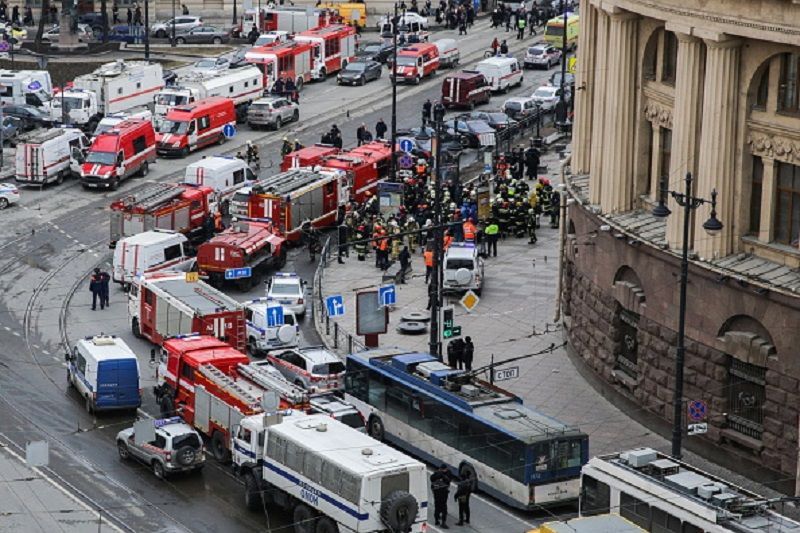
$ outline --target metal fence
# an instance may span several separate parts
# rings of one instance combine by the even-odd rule
[[[547,128],[555,126],[557,131],[542,140],[536,142],[538,148],[543,149],[547,148],[553,142],[548,142],[548,137],[555,141],[568,134],[571,126],[567,124],[556,123],[555,118],[555,113],[540,110],[519,119],[512,125],[495,133],[495,137],[494,154],[496,158],[501,151],[510,152],[514,143],[532,132],[536,133],[534,139],[541,139],[541,132]]]

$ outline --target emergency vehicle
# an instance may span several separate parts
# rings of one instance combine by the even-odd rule
[[[167,115],[168,111],[174,107],[186,105],[205,98],[217,96],[232,100],[236,109],[237,120],[241,122],[245,119],[248,105],[260,97],[263,92],[263,78],[259,70],[255,67],[248,67],[228,70],[213,76],[201,75],[192,71],[188,76],[179,77],[174,84],[164,88],[155,95],[155,114],[159,119]]]
[[[440,68],[453,68],[458,65],[460,58],[460,51],[456,40],[447,38],[438,40],[433,43],[438,48],[439,56]]]
[[[315,144],[289,153],[285,155],[281,163],[280,170],[283,172],[293,168],[308,167],[312,167],[316,165],[323,159],[328,156],[339,154],[339,149],[331,145],[323,144]]]
[[[361,203],[367,199],[367,193],[374,195],[377,190],[377,184],[379,180],[388,176],[390,170],[392,153],[390,146],[386,143],[379,141],[374,141],[348,151],[324,158],[317,165],[323,169],[328,169],[342,172],[343,187],[345,193],[343,204],[352,199]]]
[[[197,261],[200,275],[208,279],[212,285],[219,286],[226,280],[235,280],[241,290],[250,290],[260,274],[271,268],[281,268],[286,262],[285,240],[269,220],[260,220],[238,219],[222,232],[200,245],[197,250]]]
[[[165,119],[160,122],[158,127],[156,148],[159,154],[185,156],[190,152],[215,143],[223,144],[226,138],[223,132],[225,126],[235,127],[236,121],[236,114],[233,101],[224,97],[210,97],[187,105],[175,107],[168,112]]]
[[[337,24],[324,27],[316,28],[297,34],[294,39],[297,42],[303,42],[310,43],[313,48],[313,59],[311,75],[313,80],[323,80],[329,75],[338,71],[355,59],[356,49],[356,31],[352,26]]]
[[[195,259],[188,255],[189,242],[183,234],[172,231],[158,229],[140,233],[120,240],[114,250],[112,269],[112,279],[115,283],[119,283],[126,290],[135,277],[161,270],[187,272],[195,265]]]
[[[517,59],[513,57],[498,57],[485,58],[475,66],[475,71],[484,75],[493,92],[499,92],[504,91],[513,86],[521,86],[523,79],[523,72]]]
[[[84,188],[107,187],[115,190],[121,181],[133,175],[138,174],[143,177],[149,173],[149,165],[156,160],[156,137],[151,121],[131,119],[122,122],[111,129],[95,137],[88,151],[85,161],[81,167],[81,182]]]
[[[167,338],[193,333],[214,336],[240,350],[245,350],[245,321],[243,307],[236,301],[200,280],[192,281],[183,272],[155,272],[134,279],[130,286],[128,308],[128,313],[132,333],[139,338],[144,338],[160,346]]]
[[[338,172],[315,171],[308,169],[293,169],[259,181],[251,187],[242,188],[235,194],[230,207],[231,214],[235,216],[246,216],[252,218],[271,219],[287,240],[298,241],[302,236],[301,225],[308,220],[315,228],[327,227],[335,224],[339,205],[344,204],[349,197]]]
[[[0,103],[20,105],[26,104],[41,107],[52,98],[53,91],[50,73],[44,70],[10,70],[0,69]]]
[[[465,107],[471,110],[477,105],[489,102],[491,97],[491,88],[484,75],[478,72],[465,70],[447,76],[442,83],[442,96],[441,101],[445,108],[461,107]]]
[[[211,187],[195,187],[165,183],[155,183],[135,193],[123,197],[110,204],[110,247],[114,247],[120,238],[150,230],[159,229],[173,230],[185,234],[191,241],[196,242],[205,238],[209,232],[213,231],[212,216],[209,203],[214,191]]]
[[[330,24],[342,20],[335,12],[327,9],[314,9],[310,11],[305,7],[282,7],[273,9],[268,8],[252,9],[247,9],[240,21],[238,28],[233,31],[244,37],[255,26],[259,32],[280,31],[285,31],[289,33],[295,33]]]
[[[272,350],[292,348],[298,345],[300,334],[299,325],[296,315],[290,310],[269,298],[263,297],[244,302],[246,318],[247,341],[248,351],[252,356],[264,356]],[[271,318],[276,311],[273,310],[278,307],[282,308],[283,324]]]
[[[435,44],[425,43],[414,44],[400,49],[397,54],[397,66],[390,65],[390,79],[394,82],[402,82],[419,84],[423,78],[434,75],[439,67],[439,49]]]
[[[18,183],[42,185],[54,182],[58,184],[62,183],[65,177],[72,176],[80,176],[81,166],[90,143],[84,134],[79,129],[50,129],[31,132],[18,138],[15,156],[15,179]]]
[[[330,1],[318,3],[318,7],[331,9],[338,14],[341,19],[342,23],[361,28],[365,28],[367,21],[367,6],[365,1],[346,2]]]
[[[296,520],[306,523],[310,531],[326,532],[345,531],[364,533],[403,532],[422,533],[428,530],[426,521],[428,510],[427,472],[424,464],[381,442],[343,423],[322,414],[277,413],[266,416],[250,416],[240,421],[232,439],[234,471],[244,482],[244,504],[250,510],[262,510],[266,501],[282,506]]]
[[[263,416],[262,399],[269,390],[280,396],[280,408],[285,409],[293,408],[305,409],[309,407],[307,394],[303,390],[288,382],[268,363],[261,362],[251,363],[244,353],[211,336],[201,335],[186,335],[164,340],[156,373],[156,385],[153,390],[163,415],[179,414],[186,423],[194,427],[210,440],[210,449],[217,461],[226,462],[230,457],[230,447],[232,430],[244,417],[258,414]]]
[[[293,79],[297,89],[299,92],[305,83],[311,81],[312,75],[313,50],[311,44],[306,42],[287,41],[259,47],[255,47],[245,53],[245,61],[258,67],[263,77],[263,87],[270,92],[277,79]]]
[[[189,165],[185,171],[183,183],[189,185],[210,187],[214,191],[211,198],[211,211],[219,211],[224,215],[228,215],[228,202],[236,191],[255,182],[257,178],[246,162],[238,158],[227,156],[210,156]]]

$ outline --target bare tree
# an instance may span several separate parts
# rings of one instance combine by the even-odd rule
[[[39,22],[37,31],[35,39],[35,45],[40,46],[44,31],[46,22],[50,16],[50,4],[49,0],[42,0],[41,5],[41,9]]]
[[[102,25],[102,42],[104,43],[108,42],[109,24],[107,6],[107,0],[101,0],[101,7],[102,19],[101,17]]]

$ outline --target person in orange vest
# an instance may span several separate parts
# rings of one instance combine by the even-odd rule
[[[379,262],[378,267],[382,270],[386,270],[389,266],[389,240],[387,236],[387,232],[382,229],[378,243],[378,248]]]
[[[425,283],[428,284],[433,271],[433,250],[427,247],[423,253],[424,261],[426,269],[425,279]]]
[[[375,253],[375,267],[378,268],[380,267],[379,239],[381,232],[381,228],[379,224],[375,224],[372,237],[373,237],[372,246],[373,250]]]
[[[214,228],[217,233],[221,232],[225,229],[224,228],[222,220],[222,215],[221,213],[218,209],[214,214]]]
[[[477,229],[472,218],[468,218],[463,224],[463,229],[464,241],[474,243],[477,231]]]
[[[446,251],[452,243],[453,242],[453,238],[449,230],[445,233],[443,240],[443,250]]]
[[[418,178],[424,180],[427,175],[427,165],[424,159],[418,158],[417,164],[415,168],[415,172]]]

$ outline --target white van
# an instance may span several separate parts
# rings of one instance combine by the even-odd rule
[[[122,285],[123,289],[127,289],[136,277],[159,270],[166,270],[186,272],[190,271],[195,263],[195,259],[187,256],[188,238],[181,233],[168,230],[157,229],[136,234],[119,240],[114,250],[112,277],[113,281]]]
[[[244,303],[246,321],[247,343],[250,354],[256,356],[262,356],[272,350],[296,347],[299,341],[299,327],[296,317],[292,311],[283,307],[283,325],[269,325],[268,315],[271,308],[282,306],[267,298],[257,298]]]
[[[456,40],[452,39],[440,39],[433,43],[437,48],[439,52],[439,63],[441,68],[453,68],[458,65],[460,58],[460,51]]]
[[[484,260],[479,255],[474,243],[461,243],[452,243],[448,248],[444,257],[443,291],[449,291],[453,292],[471,290],[478,294],[482,291],[484,279]]]
[[[68,385],[76,390],[85,403],[86,410],[90,413],[103,410],[136,409],[141,406],[141,397],[140,374],[137,356],[123,340],[113,335],[101,335],[87,337],[76,342],[71,351],[66,354]]]
[[[213,188],[215,192],[211,199],[211,209],[216,210],[216,204],[220,204],[222,215],[228,215],[228,202],[235,192],[242,188],[253,184],[257,178],[246,162],[238,158],[223,156],[209,156],[191,164],[186,168],[183,183],[191,185],[204,186]]]
[[[79,176],[90,142],[81,130],[72,128],[40,130],[18,137],[15,158],[15,178],[18,183],[36,185],[44,185],[54,182],[59,185],[67,176]]]
[[[127,119],[138,119],[152,121],[153,119],[153,115],[151,111],[145,108],[146,109],[132,110],[128,112],[113,113],[102,118],[92,134],[93,138],[112,129],[117,125]]]
[[[481,61],[476,65],[475,70],[483,74],[490,86],[493,92],[505,91],[514,86],[521,86],[523,79],[523,72],[517,59],[513,57],[502,57],[498,56],[485,59]]]

